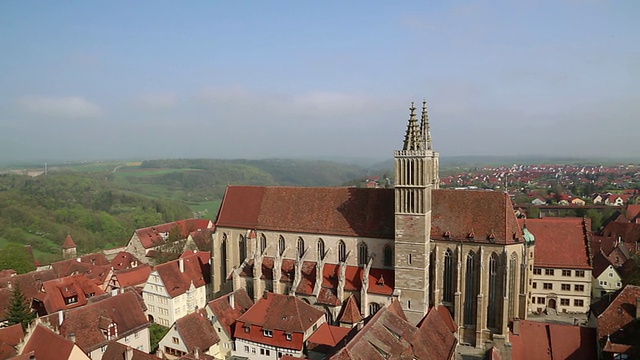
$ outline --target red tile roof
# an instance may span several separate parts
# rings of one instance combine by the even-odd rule
[[[385,189],[297,187],[275,187],[229,186],[226,191],[221,208],[216,221],[216,226],[248,228],[262,230],[274,230],[304,233],[317,233],[350,236],[362,236],[380,238],[394,238],[394,216],[393,190]],[[311,202],[315,206],[308,206]]]
[[[607,237],[611,237],[616,238],[620,237],[623,242],[628,243],[635,243],[640,241],[640,223],[629,223],[611,222],[607,224],[603,230],[603,235]]]
[[[177,320],[175,324],[175,328],[182,338],[187,349],[191,353],[197,349],[202,350],[208,349],[212,346],[220,341],[220,339],[210,321],[207,319],[205,311],[201,310],[187,315]]]
[[[0,329],[0,359],[6,359],[17,355],[16,346],[22,341],[24,337],[24,333],[20,324],[17,324],[1,328]]]
[[[19,286],[22,293],[29,301],[39,294],[42,283],[57,278],[55,271],[51,269],[51,270],[36,271],[18,275],[7,278],[0,279],[0,288]]]
[[[253,302],[247,293],[245,289],[241,288],[233,293],[233,296],[231,294],[224,295],[208,303],[209,308],[220,324],[225,330],[229,337],[233,336],[234,332],[234,327],[236,320],[250,308],[253,306]],[[234,305],[232,308],[230,300],[233,297]]]
[[[181,239],[186,239],[190,233],[199,229],[206,229],[212,226],[211,220],[202,219],[187,219],[169,223],[161,224],[145,228],[136,229],[135,232],[144,248],[148,249],[165,243],[166,238],[171,231],[175,228],[179,229]]]
[[[146,264],[137,266],[138,267],[115,271],[113,275],[117,280],[120,287],[125,287],[143,285],[145,284],[152,270],[150,266]]]
[[[216,222],[216,226],[282,231],[382,238],[394,239],[394,194],[392,189],[332,188],[229,186],[227,190]],[[467,240],[470,232],[476,233],[476,241],[494,241],[498,243],[513,243],[515,238],[521,239],[522,235],[515,218],[511,201],[507,194],[487,191],[433,190],[433,211],[431,237],[435,239]],[[449,236],[445,238],[444,233],[448,232]],[[312,207],[307,205],[313,203]]]
[[[352,324],[356,324],[363,320],[359,306],[355,297],[352,293],[345,302],[345,304],[342,308],[337,320],[341,323]]]
[[[157,265],[154,269],[161,278],[167,292],[173,298],[186,292],[189,288],[192,282],[196,288],[204,286],[210,282],[210,273],[211,269],[210,262],[210,252],[199,252],[187,254],[183,257],[163,264]],[[183,264],[184,271],[181,272],[180,263]]]
[[[59,329],[61,335],[66,336],[73,333],[76,335],[76,343],[83,351],[88,352],[107,344],[109,340],[103,333],[104,323],[115,323],[117,327],[117,338],[123,338],[150,326],[144,312],[146,308],[142,299],[138,294],[132,291],[126,291],[123,293],[109,297],[76,309],[65,312],[63,322]],[[55,316],[49,320],[56,327]]]
[[[133,268],[137,267],[140,263],[139,259],[130,253],[125,251],[121,251],[113,258],[109,264],[114,270],[121,270]]]
[[[33,351],[36,359],[51,360],[66,360],[70,358],[74,345],[72,341],[55,333],[49,329],[38,324],[33,331],[22,352],[24,355]]]
[[[626,285],[625,287],[611,296],[604,297],[599,301],[592,305],[592,312],[597,316],[598,322],[597,333],[598,331],[598,339],[603,347],[606,340],[610,337],[610,341],[614,344],[629,345],[637,344],[636,339],[640,338],[640,326],[636,318],[637,305],[637,301],[640,297],[640,286]]]
[[[156,355],[149,354],[139,350],[130,347],[124,344],[121,344],[115,341],[110,341],[105,351],[102,355],[101,359],[104,360],[160,360]],[[127,359],[126,354],[127,351],[131,351],[131,358]]]
[[[597,360],[597,348],[595,342],[596,330],[591,328],[549,323],[520,320],[520,329],[518,335],[510,334],[510,339],[512,343],[512,359],[516,360],[572,359]]]
[[[501,244],[510,244],[519,241],[523,241],[522,234],[513,210],[513,205],[508,194],[500,192],[489,191],[457,190],[440,189],[432,192],[432,215],[431,238],[442,240],[469,241],[471,233],[475,242],[493,242]]]
[[[43,283],[43,291],[36,295],[37,301],[42,304],[45,313],[50,314],[60,310],[76,308],[87,304],[90,297],[99,296],[105,292],[84,275],[80,275],[70,276],[58,279],[51,280]],[[74,302],[68,302],[73,297]]]
[[[455,336],[449,330],[437,311],[430,311],[422,321],[420,328],[414,326],[388,308],[386,307],[378,311],[367,323],[346,345],[330,358],[334,360],[361,359],[414,359],[450,359],[453,355],[456,344]]]
[[[304,332],[311,328],[317,321],[325,316],[324,312],[317,309],[294,296],[277,294],[266,292],[263,297],[237,320],[234,337],[274,346],[302,350]],[[264,337],[262,329],[274,331],[273,337]],[[251,326],[250,333],[244,331],[244,326]],[[292,340],[286,340],[284,334],[291,334]]]
[[[62,249],[65,249],[76,248],[77,246],[72,238],[70,234],[68,234],[65,239],[62,245]]]
[[[583,222],[582,218],[571,217],[563,218],[550,218],[518,220],[535,236],[535,252],[534,265],[541,267],[584,269],[591,269],[590,256],[589,257],[590,245],[588,241],[588,235],[587,224]]]
[[[315,345],[325,345],[333,347],[339,344],[347,335],[351,330],[351,328],[347,328],[335,326],[332,326],[327,323],[323,323],[306,341]]]

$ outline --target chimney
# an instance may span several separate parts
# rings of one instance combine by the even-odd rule
[[[231,292],[229,295],[229,302],[232,309],[235,309],[235,305],[234,292]]]
[[[156,356],[161,359],[164,359],[164,355],[162,350],[159,347],[156,351]]]
[[[640,297],[638,298],[636,298],[636,312],[635,317],[636,319],[640,319]]]
[[[111,295],[112,297],[117,295],[118,293],[118,288],[112,288],[111,291]]]
[[[182,257],[178,259],[180,271],[182,273],[184,273],[184,260]]]
[[[58,326],[61,326],[64,320],[64,314],[63,310],[59,310],[58,313]]]
[[[127,346],[125,354],[125,360],[132,360],[133,358],[133,348],[131,346]]]
[[[200,357],[200,351],[199,347],[195,346],[197,347],[194,347],[194,357],[195,359],[199,359]],[[128,358],[127,360],[129,360]]]
[[[518,318],[514,318],[513,320],[512,329],[512,333],[515,335],[519,335],[520,329],[520,319]]]
[[[70,333],[69,335],[69,339],[74,343],[76,342],[76,334],[74,333]]]

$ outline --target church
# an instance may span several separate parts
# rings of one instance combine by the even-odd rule
[[[216,221],[212,244],[212,286],[216,296],[243,288],[256,300],[266,291],[295,295],[326,313],[328,322],[343,326],[354,326],[396,298],[410,321],[416,325],[432,306],[446,307],[458,325],[457,334],[461,343],[481,347],[487,342],[508,342],[508,323],[516,318],[526,319],[528,306],[528,289],[533,270],[534,245],[519,226],[508,194],[496,191],[439,189],[439,154],[433,148],[426,102],[423,102],[420,119],[412,102],[402,148],[394,152],[395,166],[395,184],[392,188],[228,186]]]

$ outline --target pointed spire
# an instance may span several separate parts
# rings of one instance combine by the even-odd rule
[[[417,120],[415,110],[414,102],[411,102],[410,112],[410,116],[405,137],[404,143],[403,150],[418,150],[423,149],[422,144],[419,126]]]
[[[428,117],[427,105],[426,100],[423,100],[422,114],[420,127],[422,138],[425,143],[424,148],[428,150],[433,150],[432,146],[430,130],[430,125]]]

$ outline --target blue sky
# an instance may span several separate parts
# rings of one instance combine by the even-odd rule
[[[634,1],[419,1],[315,2],[293,1],[227,2],[121,1],[53,2],[37,1],[0,1],[0,160],[87,160],[133,158],[139,159],[193,157],[220,158],[325,157],[389,158],[402,144],[410,102],[427,98],[435,147],[444,156],[475,155],[546,155],[592,157],[636,157],[640,119],[640,2]]]

